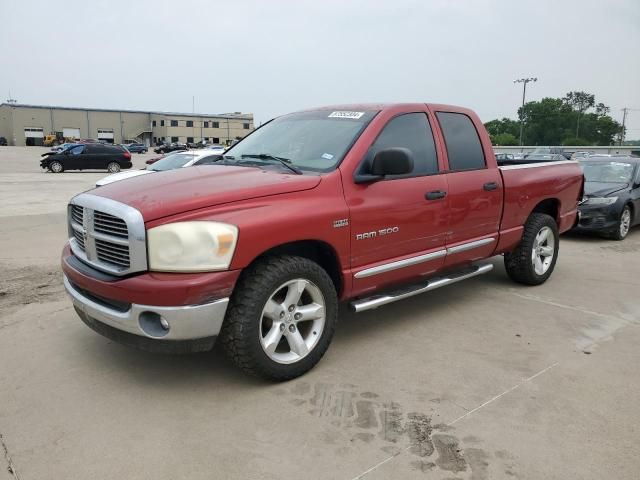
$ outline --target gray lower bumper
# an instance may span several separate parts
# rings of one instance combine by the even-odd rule
[[[222,326],[229,300],[225,298],[206,304],[201,305],[169,307],[132,304],[128,310],[123,312],[104,305],[84,295],[74,287],[65,275],[63,282],[66,290],[78,310],[92,319],[124,332],[143,337],[165,341],[177,341],[194,340],[217,336]]]

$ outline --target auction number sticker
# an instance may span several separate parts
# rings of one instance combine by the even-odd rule
[[[327,117],[332,118],[338,118],[357,119],[361,118],[364,114],[366,112],[344,111],[334,111]]]

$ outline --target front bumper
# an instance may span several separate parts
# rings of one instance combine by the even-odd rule
[[[577,230],[599,232],[606,232],[616,230],[618,227],[619,218],[620,214],[616,205],[607,206],[591,206],[585,205],[579,207],[579,221],[576,227]]]
[[[63,281],[65,289],[70,296],[78,314],[85,323],[98,332],[121,343],[133,345],[147,350],[181,352],[207,350],[211,348],[222,326],[229,300],[224,298],[205,304],[181,306],[158,306],[113,302],[105,298],[96,296],[72,283],[65,274]],[[179,346],[179,342],[188,342]]]

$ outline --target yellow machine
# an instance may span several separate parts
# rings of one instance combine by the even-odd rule
[[[74,142],[75,138],[73,137],[63,137],[59,134],[50,134],[45,136],[43,144],[46,147],[56,146],[65,143],[70,143]]]

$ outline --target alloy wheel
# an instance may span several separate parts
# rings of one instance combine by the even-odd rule
[[[552,263],[555,252],[555,240],[553,232],[550,228],[545,226],[539,231],[534,240],[532,252],[532,261],[535,272],[538,275],[544,275],[547,271]]]
[[[628,234],[630,228],[631,220],[631,213],[629,208],[625,208],[621,216],[619,228],[620,237],[623,238]]]
[[[269,358],[277,363],[288,364],[297,362],[308,355],[317,344],[322,334],[325,324],[325,299],[320,289],[312,282],[305,279],[299,278],[288,281],[281,285],[272,293],[263,309],[260,320],[259,338],[261,346]]]

